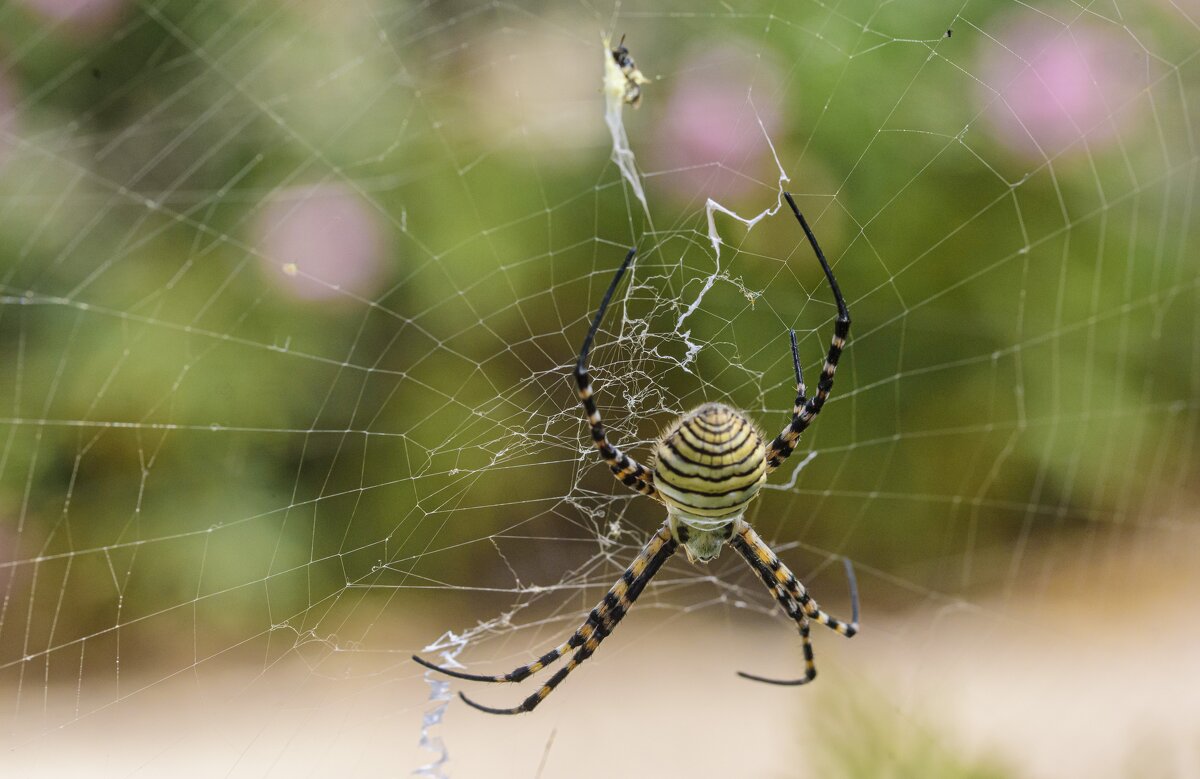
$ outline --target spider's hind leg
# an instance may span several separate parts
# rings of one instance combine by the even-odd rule
[[[801,615],[798,621],[805,663],[805,675],[798,679],[782,680],[765,677],[741,671],[736,672],[738,676],[753,681],[782,686],[798,686],[806,684],[814,680],[817,675],[813,649],[810,634],[810,621]]]
[[[506,674],[492,675],[470,674],[440,666],[415,655],[411,656],[414,661],[425,667],[452,677],[472,681],[489,682],[493,683],[520,682],[558,660],[562,656],[585,642],[595,626],[596,611],[593,609],[587,620],[568,640],[530,664],[520,666]]]
[[[444,668],[414,655],[412,659],[423,666],[450,676],[471,681],[496,682],[520,682],[557,660],[572,649],[576,650],[565,666],[557,671],[545,684],[516,707],[505,709],[492,708],[478,704],[460,693],[465,702],[475,708],[494,714],[514,714],[531,711],[561,683],[571,671],[592,655],[601,642],[610,634],[632,606],[651,579],[661,567],[676,551],[678,544],[672,536],[668,524],[664,523],[617,582],[608,590],[603,599],[590,613],[583,625],[565,642],[531,664],[520,666],[507,674],[497,675],[475,675]]]
[[[795,686],[808,683],[816,677],[816,672],[810,636],[810,621],[816,621],[848,638],[857,634],[859,610],[857,586],[852,567],[846,559],[846,569],[850,584],[852,607],[852,620],[847,623],[831,617],[819,607],[792,573],[748,524],[740,519],[730,543],[758,574],[766,587],[770,589],[783,610],[797,623],[802,638],[805,661],[805,675],[802,679],[780,681],[738,671],[743,678],[774,684]]]

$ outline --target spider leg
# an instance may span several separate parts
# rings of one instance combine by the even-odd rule
[[[802,641],[803,650],[805,661],[805,676],[799,679],[791,680],[778,680],[738,671],[737,675],[746,679],[771,684],[787,686],[798,686],[811,682],[817,676],[810,634],[810,621],[798,604],[781,584],[773,581],[767,585],[786,614],[797,623]]]
[[[677,549],[677,542],[672,538],[668,524],[664,523],[621,577],[606,594],[603,599],[590,613],[588,618],[569,640],[531,665],[519,667],[509,674],[497,676],[476,676],[443,669],[414,656],[414,660],[425,666],[459,678],[478,681],[520,681],[574,648],[577,652],[545,684],[515,708],[493,708],[480,705],[460,692],[460,696],[470,706],[491,714],[514,714],[531,711],[543,700],[577,667],[592,655],[603,640],[612,632],[635,602],[651,579]]]
[[[852,621],[848,623],[832,618],[819,607],[792,573],[748,524],[739,519],[730,543],[757,573],[791,619],[797,622],[802,641],[805,660],[805,677],[794,680],[775,680],[738,671],[738,675],[748,679],[772,684],[794,686],[808,683],[816,677],[813,651],[810,638],[810,620],[815,620],[848,638],[857,634],[859,610],[857,584],[849,559],[844,560],[850,584],[852,604]]]
[[[472,681],[499,683],[510,682],[520,682],[558,660],[562,656],[585,641],[594,630],[596,613],[594,609],[588,619],[568,640],[530,664],[523,665],[506,674],[494,675],[469,674],[437,665],[416,655],[411,656],[414,661],[427,668],[455,678]]]
[[[801,435],[820,412],[831,391],[838,362],[846,343],[851,323],[847,306],[831,269],[811,229],[795,203],[790,193],[785,192],[784,196],[801,226],[821,265],[834,296],[838,311],[834,334],[817,385],[817,391],[812,398],[805,399],[794,332],[792,336],[793,359],[796,370],[798,393],[791,421],[772,442],[767,451],[768,473],[779,467],[794,450]]]
[[[789,594],[799,605],[807,617],[847,637],[851,637],[858,632],[858,603],[857,586],[852,567],[847,559],[847,573],[850,580],[852,601],[852,622],[845,622],[831,617],[809,596],[806,589],[750,525],[743,520],[739,520],[735,526],[730,542],[759,574],[768,588],[778,584],[785,588]]]
[[[810,624],[808,618],[800,618],[799,623],[799,630],[802,641],[805,663],[805,676],[798,679],[784,680],[775,679],[756,675],[741,671],[736,672],[739,677],[753,681],[782,686],[798,686],[806,684],[814,680],[817,676],[810,634]]]
[[[578,395],[586,413],[595,447],[610,468],[616,479],[632,489],[661,501],[654,484],[652,471],[634,460],[608,441],[602,421],[594,399],[592,380],[587,368],[588,353],[606,310],[622,278],[636,254],[636,247],[630,249],[611,282],[604,296],[587,334],[574,370],[574,375],[578,389]]]

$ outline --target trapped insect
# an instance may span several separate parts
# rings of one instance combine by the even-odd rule
[[[784,462],[826,402],[852,320],[834,276],[810,228],[789,193],[783,193],[824,271],[838,310],[832,341],[813,398],[807,398],[794,330],[789,334],[797,390],[791,422],[767,445],[752,422],[742,412],[722,403],[706,403],[677,419],[656,443],[653,468],[642,466],[607,440],[587,367],[588,354],[604,313],[637,251],[631,248],[608,288],[585,339],[574,372],[580,400],[586,412],[594,445],[617,479],[630,488],[664,503],[669,517],[583,623],[565,642],[533,662],[502,675],[475,675],[447,669],[413,655],[417,663],[456,678],[487,682],[520,682],[574,650],[572,657],[539,689],[514,708],[493,708],[478,704],[459,692],[463,700],[473,707],[492,714],[514,714],[532,711],[577,667],[591,655],[620,622],[652,578],[681,545],[692,563],[706,563],[716,558],[728,542],[756,572],[800,632],[806,669],[802,678],[780,681],[740,672],[743,678],[774,684],[802,685],[816,678],[809,622],[815,620],[849,639],[858,631],[858,595],[852,568],[846,560],[853,614],[849,624],[828,616],[743,517],[767,476]]]
[[[626,80],[624,92],[624,102],[630,105],[636,109],[640,104],[641,98],[641,86],[651,81],[643,75],[636,65],[627,48],[624,44],[625,36],[623,35],[619,42],[617,47],[611,50],[611,54],[615,63],[620,69]]]

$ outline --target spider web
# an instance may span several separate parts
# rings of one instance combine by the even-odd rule
[[[1200,771],[1194,748],[1200,704],[1174,688],[1198,639],[1185,594],[1196,591],[1197,433],[1200,428],[1200,239],[1196,219],[1200,7],[1178,0],[1139,4],[861,3],[438,4],[19,0],[0,12],[0,728],[14,766],[45,773],[552,775],[789,773],[803,759],[827,775],[875,775],[897,764],[957,773],[1118,775],[1134,764],[1181,775]],[[591,315],[629,245],[640,253],[597,338],[591,369],[610,438],[643,461],[662,426],[704,400],[740,406],[771,436],[787,422],[794,391],[787,331],[795,328],[809,380],[817,376],[836,313],[815,259],[779,198],[793,191],[834,266],[855,322],[830,403],[747,516],[830,612],[849,613],[841,558],[853,560],[861,589],[864,633],[852,642],[817,634],[818,684],[786,693],[736,680],[733,670],[799,672],[798,640],[761,585],[730,551],[706,569],[671,560],[604,648],[534,715],[497,721],[453,699],[467,684],[422,673],[410,654],[499,674],[545,651],[576,627],[664,519],[661,506],[624,490],[596,457],[568,375]],[[603,39],[622,35],[649,82],[637,113],[602,92]],[[487,704],[515,705],[530,691],[503,685],[470,692]]]

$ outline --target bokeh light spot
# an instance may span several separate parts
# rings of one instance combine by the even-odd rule
[[[257,243],[266,275],[291,297],[307,300],[322,300],[356,296],[363,297],[371,295],[384,275],[384,241],[378,219],[359,197],[341,185],[327,184],[318,186],[287,189],[276,193],[267,204],[257,224]]]
[[[1041,16],[1022,16],[1011,21],[997,36],[998,44],[984,50],[979,67],[982,85],[977,92],[993,135],[1011,151],[1034,158],[1053,157],[1070,149],[1074,152],[1095,151],[1112,143],[1124,127],[1123,110],[1139,89],[1137,64],[1145,62],[1132,42],[1108,30],[1075,23],[1067,28]]]
[[[0,169],[3,167],[10,154],[10,150],[13,145],[12,137],[16,131],[17,110],[16,105],[16,91],[0,72]]]
[[[107,27],[118,18],[127,4],[127,0],[18,0],[48,22],[65,24],[75,31],[86,32],[99,30]]]
[[[699,192],[719,199],[743,194],[753,188],[756,180],[774,181],[777,175],[767,136],[778,134],[781,121],[778,99],[781,79],[775,63],[769,57],[755,56],[734,45],[704,46],[687,57],[678,69],[681,74],[675,84],[656,134],[655,167],[671,169],[671,174],[662,178],[663,182],[681,195],[692,196]]]

